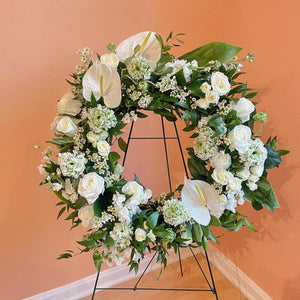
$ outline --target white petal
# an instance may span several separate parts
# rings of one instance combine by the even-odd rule
[[[185,179],[184,186],[182,190],[181,196],[183,203],[187,210],[190,216],[198,223],[205,226],[209,224],[210,220],[210,216],[208,208],[203,204],[203,200],[200,196],[195,186],[197,185],[201,190],[207,203],[213,201],[218,195],[217,191],[209,184],[203,181],[197,180],[193,180]]]
[[[120,60],[124,63],[127,58],[132,56],[134,52],[134,48],[138,45],[142,45],[145,39],[149,33],[149,31],[145,31],[147,32],[142,32],[132,36],[123,41],[116,47],[116,52]],[[159,60],[161,56],[161,48],[160,44],[156,38],[154,32],[151,32],[151,34],[144,49],[141,51],[140,55],[145,58],[149,60],[152,68],[154,70],[156,69],[156,65]]]
[[[120,78],[118,72],[114,69],[105,64],[99,62],[95,62],[89,69],[86,73],[83,78],[83,95],[86,100],[91,102],[91,92],[95,97],[98,101],[102,95],[103,96],[105,105],[110,108],[115,108],[120,104],[121,100],[121,83]],[[101,94],[101,90],[100,85],[101,76],[103,76],[103,94]]]

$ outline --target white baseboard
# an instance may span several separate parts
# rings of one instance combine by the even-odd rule
[[[272,300],[263,290],[244,273],[230,260],[215,247],[211,243],[208,248],[209,261],[230,281],[250,300]],[[23,299],[24,300],[78,300],[90,296],[93,290],[96,277],[96,273],[75,282]],[[126,264],[108,269],[101,272],[101,287],[111,287],[139,276],[151,259],[153,255],[147,255],[140,265],[140,271],[136,276],[134,272],[129,272]],[[178,257],[174,252],[170,252],[168,259],[168,264],[176,263],[178,261]],[[191,252],[187,249],[181,249],[181,258],[184,259],[191,256]],[[146,272],[149,272],[160,268],[160,263],[153,263]],[[193,251],[197,254],[204,251],[197,248]]]

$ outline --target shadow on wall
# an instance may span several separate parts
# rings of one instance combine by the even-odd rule
[[[300,299],[300,288],[299,284],[300,280],[300,273],[298,273],[297,277],[293,279],[288,278],[285,282],[283,287],[283,291],[282,295],[277,295],[280,296],[280,299],[289,299],[293,300]],[[291,298],[291,291],[293,291],[293,298]]]

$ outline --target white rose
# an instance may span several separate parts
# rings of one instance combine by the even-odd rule
[[[119,60],[118,56],[114,53],[108,53],[110,54],[105,54],[101,55],[100,59],[101,63],[104,63],[108,65],[113,68],[117,68],[118,64],[119,64]]]
[[[136,206],[143,202],[144,196],[144,194],[143,187],[140,185],[135,181],[130,181],[132,182],[128,182],[123,186],[122,191],[124,194],[129,195],[133,195],[129,198],[129,202],[128,205],[132,206]]]
[[[247,181],[247,183],[246,183],[249,189],[252,191],[256,190],[258,188],[257,184],[251,181]]]
[[[240,98],[238,102],[235,104],[234,109],[237,113],[237,116],[241,119],[243,123],[249,120],[250,119],[250,115],[255,109],[255,107],[251,101],[245,98]]]
[[[82,221],[81,224],[84,228],[87,228],[92,226],[92,220],[94,216],[94,212],[93,205],[86,205],[79,209],[78,214],[78,218]]]
[[[228,137],[230,140],[232,145],[238,152],[242,154],[246,152],[249,147],[249,142],[251,138],[251,129],[247,126],[242,125],[238,125],[234,127],[234,129],[229,132]]]
[[[228,169],[231,164],[231,156],[222,152],[217,152],[210,160],[210,165],[214,168],[218,168]]]
[[[142,204],[147,202],[152,196],[152,191],[150,189],[146,189],[144,193]]]
[[[200,108],[204,109],[208,108],[209,104],[210,104],[206,98],[201,98],[195,102],[196,106],[200,107]]]
[[[211,77],[211,84],[214,90],[215,89],[217,91],[220,96],[224,95],[230,91],[231,86],[228,80],[227,76],[220,72],[214,72]]]
[[[81,108],[82,104],[80,100],[74,100],[74,95],[71,89],[66,93],[65,93],[61,99],[57,104],[57,109],[60,114],[68,114],[74,116],[76,116],[81,110]]]
[[[139,228],[138,227],[135,231],[135,239],[139,242],[141,242],[145,240],[147,235],[146,236],[146,232],[143,229]]]
[[[104,141],[99,141],[97,144],[98,153],[102,156],[107,157],[109,155],[110,151],[110,146],[108,142]]]
[[[219,95],[217,91],[215,90],[210,90],[212,91],[208,91],[206,94],[206,99],[207,99],[209,103],[216,104],[218,103],[219,99]]]
[[[211,90],[211,86],[206,82],[204,82],[200,87],[201,91],[204,93],[206,93],[210,91]]]
[[[240,191],[242,187],[241,184],[242,183],[241,179],[237,178],[238,177],[234,177],[234,178],[230,180],[228,186],[227,186],[230,190],[235,191]]]
[[[64,134],[70,137],[73,137],[77,132],[77,127],[74,123],[70,117],[65,116],[63,117],[57,117],[54,122],[55,122],[55,129],[59,132]]]
[[[259,165],[257,166],[252,166],[250,169],[251,174],[255,176],[261,177],[264,171],[264,167],[263,165]]]
[[[233,179],[233,174],[230,172],[229,172],[222,168],[215,168],[212,174],[212,178],[218,183],[219,183],[223,185],[227,185],[229,182],[229,181]]]
[[[78,192],[82,197],[86,198],[89,203],[91,204],[96,201],[99,195],[103,193],[105,188],[104,187],[104,181],[103,177],[100,176],[94,172],[92,172],[87,174],[82,178],[80,179],[78,187]]]
[[[250,174],[250,172],[248,168],[244,168],[244,169],[236,173],[237,176],[243,180],[247,180],[249,178]]]

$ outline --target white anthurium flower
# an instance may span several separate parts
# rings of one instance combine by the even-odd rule
[[[132,36],[123,41],[118,45],[116,49],[116,53],[118,56],[121,62],[125,62],[126,59],[133,56],[135,47],[140,45],[140,48],[136,55],[139,56],[139,55],[143,57],[149,61],[152,68],[154,71],[156,69],[156,65],[159,60],[161,56],[161,48],[160,44],[157,39],[154,32],[145,31],[147,32],[142,32]]]
[[[190,216],[199,224],[206,226],[209,224],[211,218],[209,210],[207,206],[208,206],[210,202],[214,202],[218,199],[219,195],[217,191],[209,184],[203,181],[199,180],[193,180],[185,179],[184,185],[181,194],[182,201]]]
[[[116,69],[110,67],[109,65],[96,61],[87,71],[84,76],[82,81],[83,87],[83,97],[90,103],[92,92],[97,101],[102,97],[103,97],[105,105],[109,108],[115,108],[120,105],[121,99],[121,84],[120,77]]]

